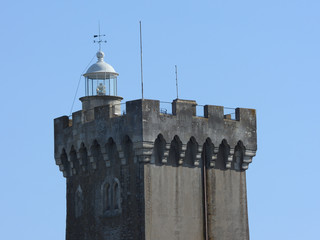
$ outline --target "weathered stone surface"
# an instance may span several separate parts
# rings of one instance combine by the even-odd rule
[[[145,165],[145,197],[146,239],[187,239],[200,240],[204,239],[203,228],[203,200],[201,168],[197,168],[165,166],[158,166],[151,164]]]
[[[84,98],[84,110],[73,113],[72,122],[65,116],[55,119],[54,123],[55,139],[55,157],[56,163],[67,179],[67,223],[66,240],[127,239],[137,240],[172,239],[198,240],[204,239],[225,240],[229,239],[245,240],[249,239],[245,171],[251,162],[257,148],[256,137],[256,119],[255,110],[239,108],[235,111],[235,120],[225,117],[223,106],[204,106],[204,117],[196,117],[196,102],[189,100],[174,100],[172,104],[172,115],[160,113],[159,101],[151,100],[139,100],[126,102],[126,115],[119,115],[120,97],[99,99],[98,95]]]

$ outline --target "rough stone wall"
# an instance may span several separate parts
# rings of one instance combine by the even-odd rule
[[[139,186],[142,180],[139,175],[139,163],[134,162],[133,154],[130,150],[127,157],[128,162],[122,165],[117,153],[108,154],[110,158],[110,166],[107,167],[99,148],[92,151],[96,162],[90,164],[88,171],[84,173],[76,174],[67,178],[67,227],[66,232],[67,240],[79,240],[112,239],[116,240],[125,239],[141,239],[141,229],[138,227],[143,223],[137,224],[142,219],[140,214],[138,213],[142,193],[139,192]],[[120,198],[118,210],[112,205],[109,210],[104,209],[104,199],[103,185],[110,183],[110,189],[115,178],[120,182]],[[82,214],[76,213],[77,209],[76,202],[77,200],[76,195],[80,185],[82,192]]]
[[[83,119],[84,113],[80,111],[73,114],[72,122],[66,117],[55,119],[55,155],[56,161],[67,180],[67,217],[66,240],[127,239],[144,239],[144,186],[144,174],[141,170],[140,163],[135,153],[134,142],[141,142],[141,121],[135,112],[139,110],[134,105],[131,109],[128,102],[127,110],[129,115],[110,118],[109,106],[98,107],[94,109],[94,120]],[[119,191],[119,196],[114,193]],[[118,205],[114,206],[116,201]]]
[[[203,209],[201,168],[196,168],[168,166],[158,166],[150,164],[145,166],[145,186],[146,220],[146,240],[159,239],[164,239],[177,240],[181,239],[188,240],[202,240],[204,236],[203,229]]]
[[[247,211],[246,186],[246,181],[245,172],[238,172],[230,170],[211,169],[207,172],[208,214],[208,219],[209,239],[212,240],[220,239],[237,240],[249,240],[248,214]]]

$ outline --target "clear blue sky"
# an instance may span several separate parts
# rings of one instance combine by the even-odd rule
[[[1,79],[1,134],[0,213],[0,239],[56,240],[65,238],[65,180],[55,164],[53,156],[53,118],[69,114],[79,77],[98,49],[92,42],[92,35],[97,33],[99,19],[101,23],[101,31],[107,35],[108,43],[103,46],[107,61],[120,73],[118,92],[126,101],[140,98],[139,19],[143,26],[145,98],[172,101],[175,97],[175,85],[174,64],[178,65],[180,88],[180,98],[196,100],[200,104],[205,104],[252,108],[257,109],[258,136],[258,152],[247,172],[247,182],[250,234],[252,240],[284,240],[319,239],[320,213],[319,169],[319,128],[320,28],[320,0],[240,0],[128,1],[73,1],[3,1],[1,5],[0,25]],[[85,95],[82,82],[77,97]],[[77,99],[73,111],[81,109]]]

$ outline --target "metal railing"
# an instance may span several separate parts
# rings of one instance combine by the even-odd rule
[[[172,115],[172,102],[160,101],[160,113],[163,114]],[[235,112],[236,108],[226,107],[224,107],[224,114],[225,118],[233,120],[236,120],[236,116]],[[204,117],[204,106],[206,105],[197,105],[196,108],[196,116],[199,117]],[[121,105],[121,115],[119,116],[126,115],[126,102],[118,104],[113,104],[116,105]],[[95,108],[90,108],[92,109],[86,109],[88,110],[92,110]],[[72,116],[73,115],[69,115],[70,120]]]

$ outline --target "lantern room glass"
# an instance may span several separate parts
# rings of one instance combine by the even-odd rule
[[[110,76],[102,79],[96,78],[94,79],[89,77],[85,77],[85,95],[88,96],[99,96],[106,95],[113,96],[117,96],[117,76],[113,75]]]

